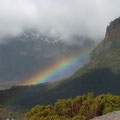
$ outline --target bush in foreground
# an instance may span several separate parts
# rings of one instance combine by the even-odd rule
[[[50,105],[46,106],[42,106],[38,105],[35,107],[31,109],[31,111],[26,114],[26,120],[89,120],[93,118],[107,113],[116,111],[120,110],[120,96],[114,96],[110,94],[104,95],[105,94],[95,97],[94,97],[93,93],[88,93],[88,95],[79,96],[74,99],[71,98],[66,100],[65,99],[59,100],[56,102],[54,106]]]

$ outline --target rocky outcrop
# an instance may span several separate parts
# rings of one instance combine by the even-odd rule
[[[92,69],[94,66],[94,69],[101,68],[105,68],[109,69],[113,72],[116,73],[120,73],[120,17],[111,22],[107,28],[106,33],[104,40],[102,40],[100,44],[90,53],[89,57],[89,61],[88,63],[92,64]]]
[[[107,28],[105,39],[106,40],[108,40],[110,38],[119,39],[120,37],[120,17],[116,19],[110,23],[110,24]]]
[[[118,112],[115,112],[104,115],[103,116],[92,119],[93,120],[120,120],[120,111],[116,111]]]
[[[102,40],[100,44],[91,52],[90,56],[89,60],[90,58],[89,62],[95,61],[94,60],[97,56],[102,54],[108,50],[109,50],[114,47],[116,47],[120,45],[120,17],[116,19],[109,24],[109,26],[107,26],[106,33],[104,40]]]

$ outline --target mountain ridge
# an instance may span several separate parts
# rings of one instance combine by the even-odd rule
[[[59,83],[54,87],[48,90],[49,86],[50,85],[45,84],[47,83],[34,86],[26,86],[26,88],[16,88],[5,91],[0,91],[0,95],[2,95],[2,97],[0,101],[0,104],[5,104],[9,101],[7,99],[6,101],[6,96],[13,98],[23,93],[27,90],[29,90],[29,92],[23,97],[14,103],[14,105],[27,106],[34,106],[38,104],[43,105],[54,104],[57,100],[58,99],[66,99],[71,97],[74,98],[79,95],[86,94],[89,92],[93,91],[95,95],[99,95],[104,93],[110,93],[115,95],[119,95],[120,93],[119,85],[120,83],[120,51],[119,44],[116,44],[120,41],[120,37],[118,33],[120,33],[120,22],[120,18],[119,18],[110,23],[111,24],[107,28],[105,39],[91,52],[90,57],[87,64],[86,64],[76,72],[69,78]],[[112,30],[116,32],[112,35]],[[115,27],[111,27],[111,25],[113,26]],[[119,24],[119,25],[115,25],[118,24]]]
[[[33,30],[29,29],[31,30],[27,30],[17,36],[8,36],[3,40],[7,41],[3,44],[0,43],[0,89],[9,88],[14,85],[17,85],[33,76],[39,72],[44,70],[53,64],[61,59],[69,57],[69,55],[77,57],[76,56],[76,54],[80,52],[78,51],[84,51],[85,49],[84,45],[85,46],[86,45],[91,49],[94,44],[92,41],[86,39],[87,42],[88,40],[87,44],[83,42],[84,43],[80,46],[81,45],[71,45],[65,44],[61,38],[57,37],[52,37],[44,33],[41,33],[37,31]],[[64,79],[74,73],[79,67],[76,67],[75,69],[71,71],[66,75],[59,76],[57,80]],[[78,39],[81,41],[80,38],[75,38]]]

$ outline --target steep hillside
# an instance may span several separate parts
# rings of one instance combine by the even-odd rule
[[[115,73],[115,74],[120,72],[120,18],[117,19],[111,22],[109,26],[107,28],[105,39],[101,41],[101,42],[91,53],[89,57],[88,64],[83,68],[85,72],[86,69],[91,71],[92,70],[101,69],[106,68],[104,69],[108,69],[112,72]],[[81,72],[81,71],[80,69],[73,77],[78,75],[79,77],[79,71]]]
[[[111,93],[115,95],[120,95],[120,44],[120,18],[119,18],[110,23],[110,24],[107,28],[107,30],[105,38],[91,53],[88,62],[85,66],[81,68],[72,76],[69,79],[59,82],[50,83],[42,84],[34,86],[18,87],[11,88],[10,90],[2,91],[0,92],[1,100],[0,98],[0,103],[5,104],[10,100],[6,99],[10,97],[15,98],[19,96],[21,96],[18,101],[17,99],[14,103],[14,105],[33,106],[38,105],[36,104],[45,105],[55,103],[57,99],[67,98],[71,97],[75,97],[82,94],[86,94],[89,92],[93,91],[95,95],[103,94],[107,93]]]
[[[94,63],[95,68],[96,67],[97,67],[101,68],[99,67],[109,68],[112,72],[117,73],[119,73],[120,69],[120,18],[117,19],[111,22],[109,26],[108,25],[107,30],[105,38],[93,51],[90,55],[91,62]]]

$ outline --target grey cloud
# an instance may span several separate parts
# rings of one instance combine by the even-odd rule
[[[118,0],[89,0],[91,1],[85,0],[1,0],[0,3],[0,36],[13,35],[17,35],[21,33],[25,28],[36,28],[41,31],[44,32],[48,32],[48,30],[51,35],[57,35],[61,36],[65,40],[69,42],[70,41],[72,36],[75,35],[82,36],[82,37],[86,36],[96,40],[97,38],[102,39],[104,36],[105,30],[108,23],[112,20],[118,17],[119,17],[120,13],[120,7],[119,9],[120,1]]]

